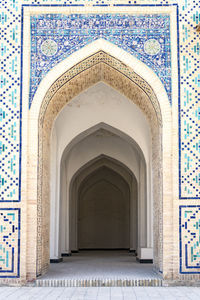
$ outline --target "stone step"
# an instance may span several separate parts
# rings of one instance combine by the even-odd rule
[[[124,287],[143,286],[149,286],[156,287],[164,285],[162,279],[151,279],[145,278],[147,279],[39,279],[35,281],[34,286],[41,287]]]

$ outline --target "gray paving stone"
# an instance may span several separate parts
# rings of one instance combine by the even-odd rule
[[[78,288],[74,287],[69,288],[65,287],[50,287],[52,288],[44,287],[23,287],[19,288],[13,287],[0,287],[0,300],[31,300],[35,299],[40,300],[45,299],[52,300],[56,299],[73,300],[136,300],[154,300],[158,299],[169,300],[200,300],[200,288],[190,287],[92,287],[86,288],[82,287]]]

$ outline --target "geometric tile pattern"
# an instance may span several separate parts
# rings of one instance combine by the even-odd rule
[[[180,229],[180,273],[200,273],[200,205],[196,206],[180,206],[180,212],[179,210],[180,218],[180,225],[179,223]]]
[[[20,92],[20,33],[21,11],[21,4],[34,5],[50,4],[69,5],[83,3],[79,1],[23,1],[7,2],[1,1],[2,11],[0,18],[0,22],[2,31],[1,58],[1,93],[0,101],[2,104],[0,110],[0,129],[2,132],[2,138],[0,142],[0,160],[2,163],[0,166],[0,201],[16,201],[20,200],[20,176],[19,172],[20,168],[19,164],[20,140],[19,129],[20,123],[19,117],[20,104],[19,100]],[[199,55],[199,34],[195,32],[194,27],[200,20],[199,7],[199,1],[187,1],[179,7],[180,49],[180,76],[181,84],[180,91],[181,95],[180,120],[180,177],[179,186],[180,198],[200,198],[200,173],[198,167],[200,163],[200,143],[198,135],[199,125],[199,102],[198,104],[200,80],[198,59]],[[148,5],[168,5],[177,3],[177,1],[148,1]],[[142,5],[147,3],[142,0],[138,1],[119,1],[130,5]],[[121,5],[113,1],[97,1],[96,5]]]
[[[181,88],[181,109],[180,113],[181,121],[181,131],[180,135],[181,141],[180,148],[181,146],[180,153],[181,166],[180,175],[181,185],[180,194],[181,198],[200,198],[200,122],[200,62],[200,33],[196,32],[195,27],[200,21],[200,10],[199,1],[187,1],[187,4],[182,11],[180,15],[180,27],[181,39],[180,48]]]
[[[1,1],[1,12],[0,16],[1,36],[1,59],[0,63],[1,67],[0,80],[0,163],[0,201],[17,201],[19,198],[19,144],[19,123],[20,113],[19,115],[20,103],[19,101],[20,97],[20,54],[21,50],[20,43],[20,31],[19,33],[21,19],[19,13],[17,3],[10,1],[9,8],[7,1]]]
[[[41,15],[35,15],[31,16],[31,60],[30,75],[31,73],[29,106],[30,106],[36,90],[41,80],[50,69],[74,52],[97,39],[102,38],[118,46],[139,59],[152,69],[160,78],[165,87],[171,103],[171,58],[170,35],[170,17],[166,14],[136,15],[122,14],[73,14],[69,15],[57,14],[43,14]]]
[[[19,277],[19,264],[20,244],[20,209],[15,208],[5,209],[1,208],[0,211],[0,277]]]

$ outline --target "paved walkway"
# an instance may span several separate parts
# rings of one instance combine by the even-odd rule
[[[95,288],[97,287],[83,288],[50,288],[46,287],[42,288],[36,287],[31,288],[27,287],[16,288],[8,287],[0,287],[0,300],[14,300],[45,299],[52,300],[56,299],[75,300],[141,300],[155,299],[160,300],[174,300],[176,299],[181,300],[185,299],[190,300],[200,300],[200,288],[194,287],[110,287],[112,288],[107,287]]]
[[[141,264],[136,261],[136,257],[131,253],[127,251],[81,251],[80,253],[74,254],[69,257],[64,257],[62,263],[55,263],[51,264],[48,272],[44,276],[37,278],[39,279],[81,279],[94,278],[103,279],[107,278],[111,279],[115,278],[126,279],[156,279],[161,277],[153,271],[153,264]]]

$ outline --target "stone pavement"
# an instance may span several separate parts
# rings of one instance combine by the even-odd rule
[[[55,299],[76,300],[146,300],[151,299],[174,300],[176,299],[181,300],[185,299],[190,300],[200,300],[200,288],[196,287],[98,287],[83,288],[77,287],[73,287],[69,288],[63,287],[52,288],[44,287],[0,287],[0,299],[12,300],[45,299],[51,300]]]

